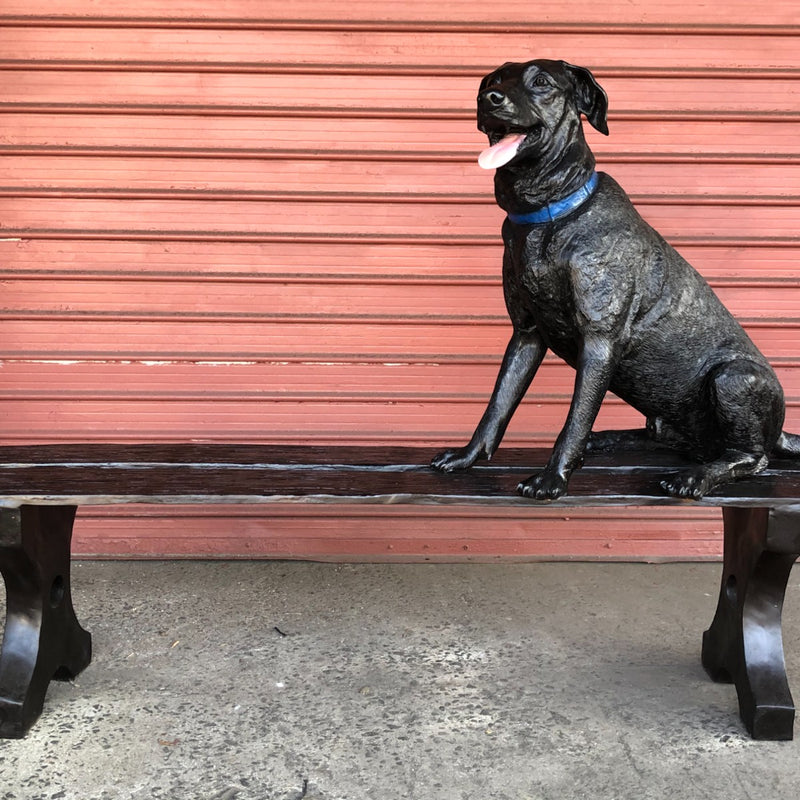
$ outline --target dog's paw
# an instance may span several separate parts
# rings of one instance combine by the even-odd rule
[[[539,501],[549,501],[554,500],[566,493],[569,478],[553,470],[546,469],[518,485],[517,490],[522,496]]]
[[[434,457],[431,462],[431,466],[435,469],[444,472],[451,472],[466,469],[473,465],[477,459],[477,455],[471,447],[468,446],[460,448],[450,449],[443,452]]]
[[[714,485],[705,471],[701,469],[683,471],[669,476],[660,482],[660,486],[668,495],[683,499],[700,500]]]

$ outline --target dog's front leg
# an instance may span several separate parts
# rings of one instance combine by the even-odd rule
[[[448,450],[437,455],[430,464],[435,468],[447,472],[468,468],[480,458],[491,458],[502,438],[513,414],[528,388],[546,352],[546,347],[538,331],[515,331],[508,345],[492,395],[485,411],[470,441],[465,447]]]
[[[566,422],[556,441],[553,451],[544,469],[519,485],[517,490],[524,496],[539,500],[553,500],[565,493],[571,474],[582,462],[586,445],[603,399],[608,389],[616,360],[613,347],[609,339],[602,338],[589,338],[584,342],[577,366],[574,392]]]

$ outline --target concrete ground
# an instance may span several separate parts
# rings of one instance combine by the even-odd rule
[[[94,661],[74,684],[52,684],[41,719],[25,740],[0,742],[0,800],[17,800],[509,800],[755,798],[795,798],[800,784],[800,742],[751,742],[740,723],[734,688],[710,682],[699,664],[701,634],[714,615],[720,564],[335,565],[282,562],[76,563],[72,591],[80,620],[94,634]],[[784,617],[784,637],[790,681],[800,694],[800,573],[792,575]]]

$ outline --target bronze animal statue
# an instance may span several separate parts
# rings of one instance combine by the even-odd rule
[[[671,447],[695,458],[697,465],[665,477],[660,486],[671,496],[698,499],[722,483],[763,471],[771,454],[800,455],[800,436],[783,432],[785,406],[782,386],[765,358],[697,271],[640,216],[625,193],[609,175],[595,172],[595,159],[585,140],[580,114],[607,136],[607,96],[589,70],[560,61],[538,60],[505,64],[482,80],[478,97],[478,128],[487,135],[491,146],[480,155],[481,166],[495,169],[495,198],[508,215],[501,230],[504,242],[503,289],[513,330],[490,401],[468,445],[436,455],[431,465],[445,472],[467,468],[481,458],[491,458],[548,349],[576,369],[575,387],[567,418],[544,469],[519,485],[521,495],[549,501],[566,493],[571,473],[581,465],[585,451],[654,443]],[[609,390],[646,416],[645,429],[591,433],[603,399]]]

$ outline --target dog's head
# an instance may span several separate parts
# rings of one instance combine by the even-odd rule
[[[524,63],[507,63],[484,78],[481,84],[478,97],[478,128],[487,135],[491,146],[481,154],[480,163],[485,168],[499,168],[513,161],[528,159],[552,161],[560,157],[582,133],[580,115],[584,114],[595,129],[607,135],[607,96],[588,69],[574,66],[563,61],[535,60]]]

